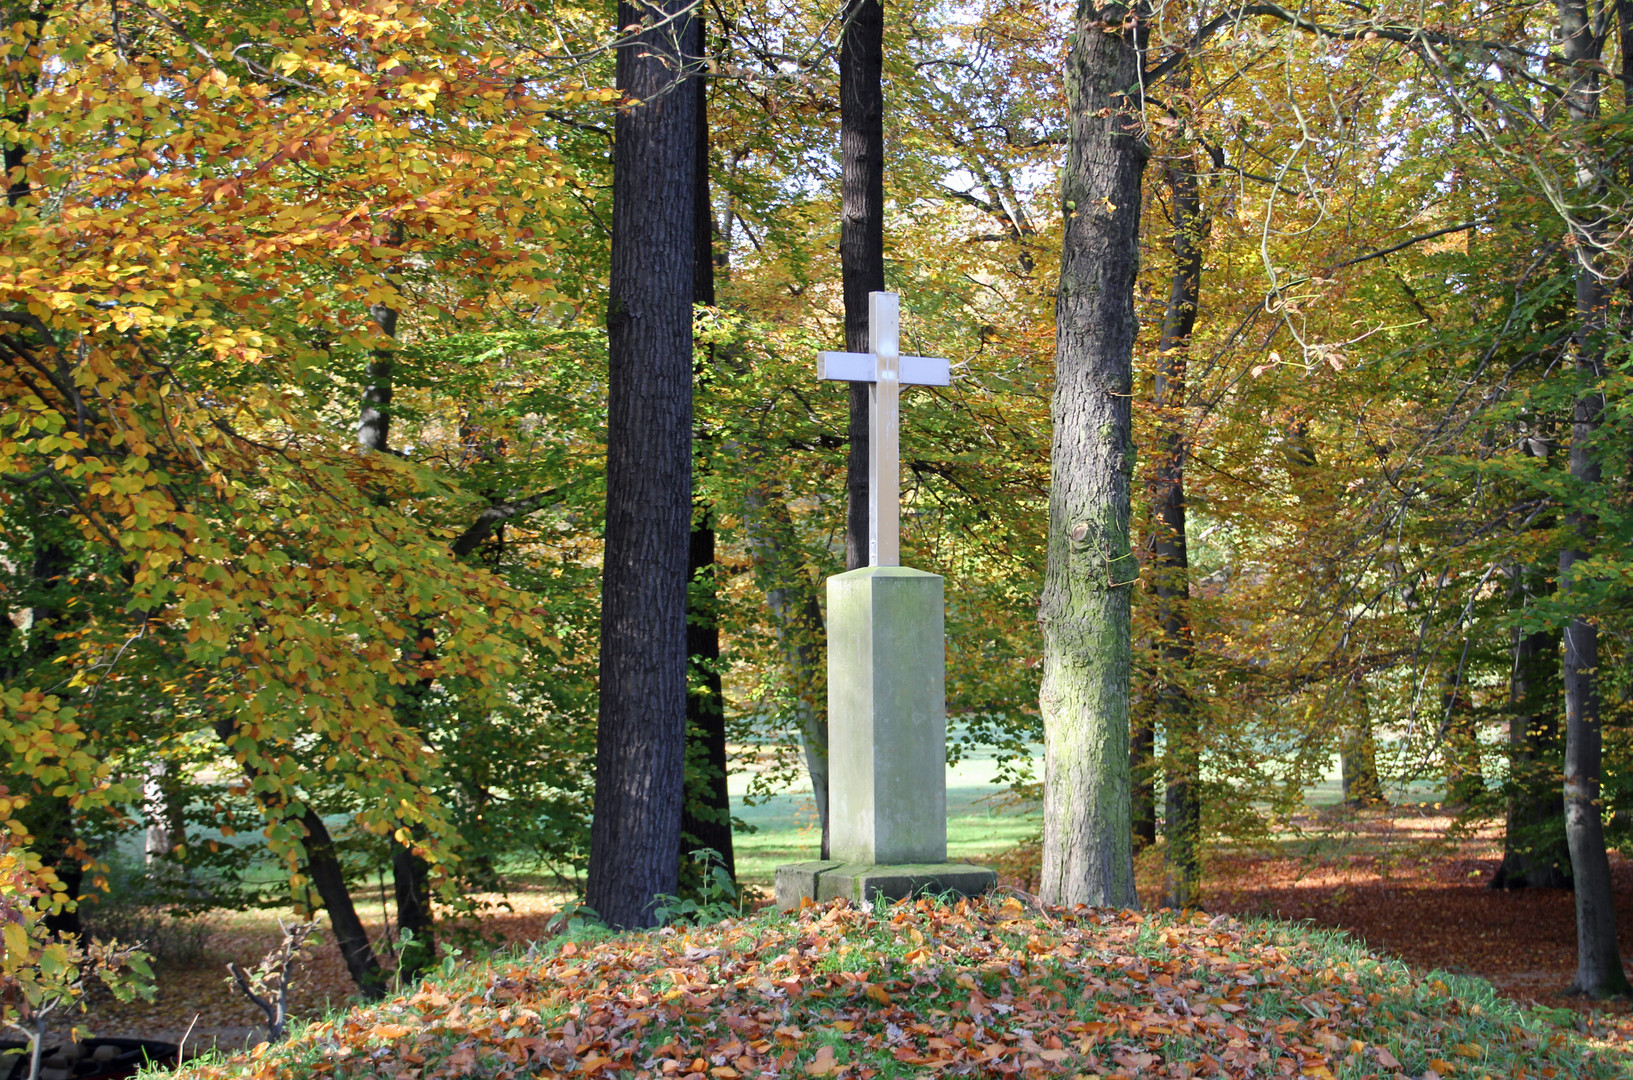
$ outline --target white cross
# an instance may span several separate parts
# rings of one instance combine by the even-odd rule
[[[825,352],[818,353],[818,376],[823,379],[870,383],[869,494],[869,563],[876,566],[899,566],[899,396],[901,384],[949,386],[951,365],[946,359],[899,355],[899,299],[896,293],[874,292],[869,294],[869,353]]]

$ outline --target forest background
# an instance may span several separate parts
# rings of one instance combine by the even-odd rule
[[[194,908],[274,903],[326,910],[357,986],[378,993],[383,962],[357,920],[349,887],[389,867],[399,920],[432,955],[432,906],[540,869],[577,882],[587,861],[595,755],[600,547],[605,501],[607,314],[615,18],[606,8],[503,3],[233,4],[92,2],[71,7],[9,5],[1,131],[9,180],[0,265],[0,588],[8,859],[6,903],[50,931],[78,927],[66,898],[102,887],[123,839],[143,830],[142,874]],[[1362,804],[1412,780],[1438,783],[1468,821],[1505,820],[1505,878],[1557,886],[1572,869],[1565,838],[1563,627],[1592,624],[1605,755],[1597,817],[1612,848],[1633,836],[1627,617],[1629,437],[1625,413],[1627,11],[1592,8],[1595,48],[1571,53],[1560,7],[1448,4],[1407,12],[1164,5],[1144,11],[1139,133],[1149,150],[1137,206],[1062,198],[1068,30],[1100,9],[983,2],[892,5],[885,21],[887,272],[911,351],[954,358],[954,385],[905,395],[903,561],[947,576],[948,709],[965,741],[1007,754],[1022,798],[1040,795],[1024,763],[1041,737],[1039,600],[1046,561],[1056,296],[1063,228],[1073,215],[1138,215],[1131,551],[1105,553],[1107,582],[1133,596],[1132,813],[1138,843],[1169,845],[1168,899],[1196,902],[1205,845],[1273,830],[1339,755],[1346,798]],[[840,8],[720,3],[705,8],[712,295],[696,308],[693,621],[701,655],[688,772],[688,833],[730,856],[719,796],[724,752],[776,758],[765,783],[796,774],[822,732],[821,578],[844,568],[846,395],[814,380],[813,353],[843,341],[834,63]],[[1600,289],[1584,331],[1583,276]]]

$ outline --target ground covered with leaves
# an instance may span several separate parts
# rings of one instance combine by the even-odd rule
[[[1421,976],[1340,934],[1302,929],[1271,920],[1088,910],[1045,910],[1012,897],[944,904],[923,900],[867,912],[841,902],[789,916],[771,912],[705,926],[623,935],[585,932],[430,980],[414,992],[310,1024],[282,1045],[193,1063],[183,1074],[191,1080],[375,1077],[424,1080],[440,1077],[596,1074],[646,1080],[743,1080],[760,1077],[1016,1076],[1612,1077],[1632,1075],[1620,1053],[1603,1051],[1494,993],[1487,983],[1455,976]]]

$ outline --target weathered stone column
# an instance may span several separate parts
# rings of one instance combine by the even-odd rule
[[[828,578],[829,750],[832,860],[779,867],[776,876],[777,903],[785,909],[797,907],[805,897],[819,902],[842,896],[859,901],[892,900],[922,892],[970,895],[992,887],[996,875],[985,867],[946,863],[946,749],[944,601],[942,577],[900,566],[871,566]]]
[[[942,577],[901,566],[869,566],[827,579],[829,752],[830,756],[831,855],[845,863],[940,863],[946,859],[944,594]]]

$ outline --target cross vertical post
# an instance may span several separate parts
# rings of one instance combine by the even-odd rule
[[[869,504],[869,544],[870,566],[899,566],[899,501],[900,497],[899,404],[900,387],[899,298],[894,293],[875,292],[869,294],[869,347],[877,359],[875,379],[870,387]]]

